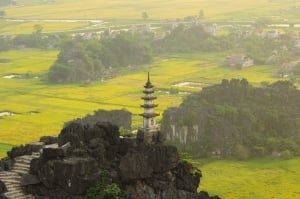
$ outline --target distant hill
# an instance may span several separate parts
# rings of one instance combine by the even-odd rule
[[[187,97],[179,107],[166,110],[163,115],[162,126],[162,132],[166,132],[167,139],[172,142],[182,146],[187,151],[200,156],[208,156],[215,155],[225,157],[229,157],[233,156],[242,159],[273,154],[286,156],[297,155],[300,153],[300,93],[292,83],[287,81],[279,81],[270,85],[266,85],[262,87],[254,87],[247,82],[247,80],[232,79],[232,80],[223,80],[221,84],[212,86],[205,88],[201,92],[195,93]]]

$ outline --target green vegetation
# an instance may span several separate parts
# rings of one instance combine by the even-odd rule
[[[252,157],[259,157],[269,155],[275,152],[284,157],[288,158],[293,155],[300,155],[300,133],[299,129],[300,108],[299,103],[300,97],[300,93],[292,83],[288,81],[279,81],[272,84],[257,88],[253,87],[244,79],[241,80],[233,79],[229,81],[224,79],[221,84],[204,88],[201,92],[194,93],[188,96],[178,108],[172,108],[164,112],[162,124],[162,131],[168,134],[173,134],[169,126],[174,125],[179,128],[185,125],[188,129],[187,142],[182,144],[182,148],[192,154],[199,156],[204,156],[219,155],[223,157],[235,157],[242,160]],[[193,129],[194,125],[202,126],[196,133]],[[172,137],[174,141],[182,136]]]
[[[126,198],[126,196],[121,190],[117,184],[113,183],[114,184],[111,184],[104,186],[102,184],[98,184],[97,186],[90,188],[87,192],[85,196],[81,197],[81,199],[119,199]]]
[[[260,199],[267,199],[296,198],[300,197],[299,187],[300,185],[300,172],[299,167],[300,159],[298,158],[288,160],[268,159],[245,161],[217,160],[193,160],[192,162],[197,165],[201,169],[203,176],[200,183],[199,190],[205,190],[212,194],[220,195],[222,198],[231,199],[242,198],[247,199],[251,199],[255,198]]]
[[[69,36],[63,33],[54,35],[46,35],[42,34],[43,28],[43,26],[39,24],[35,24],[32,28],[33,28],[33,30],[31,34],[20,34],[12,38],[8,37],[4,37],[0,38],[0,41],[2,45],[0,47],[0,51],[6,51],[16,49],[32,48],[43,49],[58,49],[62,42],[66,40],[70,37]]]
[[[1,143],[0,144],[0,157],[2,157],[6,156],[6,152],[10,150],[14,145],[7,144]]]
[[[109,178],[108,177],[107,171],[104,170],[100,178],[100,179],[99,183],[95,186],[88,189],[84,195],[78,198],[79,199],[123,199],[127,198],[126,192],[122,191],[118,184],[115,183],[111,183]]]
[[[79,38],[67,41],[62,45],[62,48],[57,60],[51,67],[49,73],[49,80],[53,83],[88,82],[92,80],[102,79],[113,76],[112,73],[116,71],[112,69],[123,67],[129,67],[132,65],[136,65],[148,63],[151,59],[150,53],[145,43],[141,38],[142,35],[123,33],[116,36],[116,37],[104,39],[100,41],[96,39],[86,40],[82,40]]]
[[[60,53],[57,60],[50,69],[48,77],[51,83],[88,82],[99,79],[105,79],[112,76],[126,67],[131,68],[138,65],[149,63],[152,59],[152,54],[158,57],[162,54],[181,53],[226,52],[233,57],[231,61],[225,60],[226,55],[221,58],[223,58],[224,66],[229,67],[234,64],[236,69],[241,69],[245,61],[244,57],[249,56],[257,64],[270,64],[276,66],[280,66],[285,62],[292,60],[297,60],[299,53],[294,47],[295,43],[289,35],[278,36],[277,38],[261,37],[254,32],[244,35],[244,33],[234,32],[217,36],[207,33],[202,25],[192,24],[187,25],[179,24],[176,28],[166,27],[165,37],[158,37],[151,31],[113,33],[109,31],[103,33],[100,40],[95,38],[86,40],[84,37],[79,36],[72,40],[68,40],[62,45]],[[49,38],[43,42],[40,32],[36,31],[27,40],[18,38],[24,43],[29,40],[32,45],[42,48],[49,46]],[[281,77],[285,76],[274,70],[273,73]],[[236,51],[239,54],[231,54]],[[239,63],[230,63],[233,61]]]

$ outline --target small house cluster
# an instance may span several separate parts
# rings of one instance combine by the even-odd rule
[[[225,65],[232,67],[244,68],[254,65],[254,60],[250,58],[243,54],[232,54],[227,56],[225,61]]]

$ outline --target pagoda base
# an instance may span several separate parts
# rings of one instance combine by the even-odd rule
[[[140,143],[141,142],[148,144],[154,144],[163,143],[164,141],[164,139],[159,129],[160,128],[150,129],[140,128],[137,133],[137,139]]]

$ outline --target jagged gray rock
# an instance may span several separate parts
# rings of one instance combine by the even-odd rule
[[[105,180],[109,183],[116,183],[127,192],[129,199],[212,199],[204,193],[197,193],[197,188],[200,182],[201,172],[188,163],[180,160],[176,147],[172,146],[167,146],[160,142],[151,145],[141,142],[134,137],[120,137],[118,127],[107,122],[98,122],[92,126],[88,125],[82,125],[78,123],[71,123],[63,129],[57,139],[58,143],[54,143],[46,138],[40,139],[47,141],[48,145],[41,145],[43,148],[38,150],[40,144],[28,145],[13,149],[10,158],[13,164],[9,173],[0,173],[0,180],[9,185],[5,194],[9,198],[14,198],[19,199],[27,197],[58,199],[73,199],[85,193],[88,188],[97,185],[105,174]]]
[[[197,188],[200,181],[201,172],[195,169],[188,163],[180,161],[177,149],[173,146],[168,146],[161,143],[150,145],[145,144],[131,137],[120,138],[117,126],[111,124],[106,122],[99,122],[92,126],[83,126],[78,123],[71,123],[63,129],[58,137],[58,148],[54,149],[48,149],[44,148],[41,157],[31,162],[31,174],[35,175],[42,182],[38,184],[25,186],[27,191],[38,196],[46,196],[52,198],[74,198],[83,194],[89,187],[97,184],[103,173],[107,173],[107,179],[111,182],[118,183],[129,195],[129,199],[136,199],[140,198],[151,199],[171,199],[192,198],[198,199],[204,194],[197,193]],[[64,144],[69,145],[68,150],[62,150]]]
[[[42,142],[46,145],[50,145],[53,144],[58,143],[58,137],[56,136],[43,136],[40,138],[40,142]]]
[[[119,167],[121,176],[121,180],[125,182],[140,179],[149,178],[153,172],[153,168],[148,164],[148,158],[144,155],[146,154],[134,152],[136,153],[129,153],[122,157],[120,161],[120,165]]]

